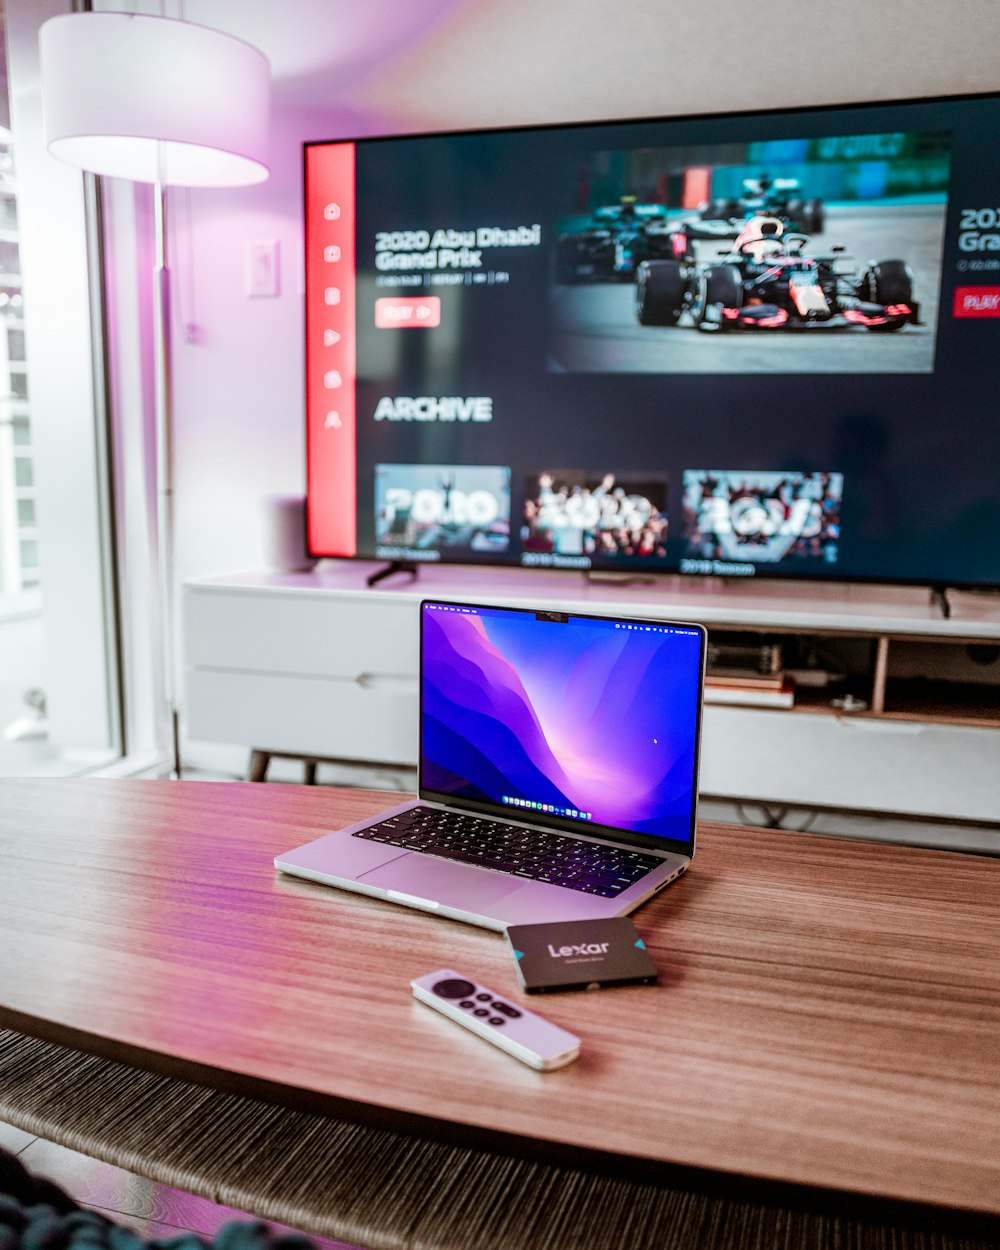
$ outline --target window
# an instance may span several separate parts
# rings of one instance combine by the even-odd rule
[[[121,748],[111,550],[107,509],[106,456],[95,400],[84,185],[80,174],[47,155],[41,130],[38,78],[38,27],[61,10],[57,2],[0,9],[7,35],[0,48],[15,103],[11,118],[7,98],[0,100],[0,775],[66,774],[84,771],[119,756]]]

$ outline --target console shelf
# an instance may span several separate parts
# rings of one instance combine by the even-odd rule
[[[788,710],[715,704],[705,707],[702,793],[728,799],[987,822],[1000,822],[1000,596],[952,591],[949,618],[918,588],[741,582],[672,578],[635,586],[535,570],[424,567],[415,579],[399,574],[370,589],[365,581],[379,566],[362,562],[331,562],[310,573],[248,573],[198,579],[183,587],[186,738],[304,756],[415,765],[416,755],[417,606],[428,597],[701,622],[713,637],[781,639],[797,663],[832,672],[835,679],[823,689],[800,684],[795,707]],[[847,694],[864,710],[845,711],[831,703]]]

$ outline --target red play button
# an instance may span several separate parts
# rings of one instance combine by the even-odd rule
[[[952,314],[957,318],[980,317],[1000,317],[1000,287],[994,286],[956,287]]]
[[[380,328],[432,328],[440,325],[441,315],[440,297],[435,296],[424,297],[387,297],[377,299],[375,303],[375,327]]]

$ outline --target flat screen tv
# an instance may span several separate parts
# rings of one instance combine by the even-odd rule
[[[990,586],[1000,585],[1000,438],[995,379],[1000,341],[1000,95],[868,105],[310,143],[305,146],[306,356],[309,542],[313,555],[571,569]]]

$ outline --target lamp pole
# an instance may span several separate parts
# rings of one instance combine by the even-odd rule
[[[157,142],[157,172],[154,187],[154,231],[155,245],[154,290],[155,412],[157,499],[156,512],[163,690],[169,725],[171,770],[170,776],[178,780],[181,775],[180,741],[175,638],[173,511],[173,424],[170,358],[170,323],[169,272],[167,260],[167,192],[164,143]]]
[[[158,631],[163,698],[170,724],[172,777],[180,777],[179,698],[176,649],[173,467],[173,409],[170,351],[170,314],[166,191],[168,186],[247,186],[267,178],[266,154],[270,90],[269,61],[258,49],[226,33],[179,20],[132,13],[87,11],[55,16],[40,29],[40,59],[46,140],[52,155],[97,174],[153,183],[154,197],[155,258],[153,301],[155,414]]]

